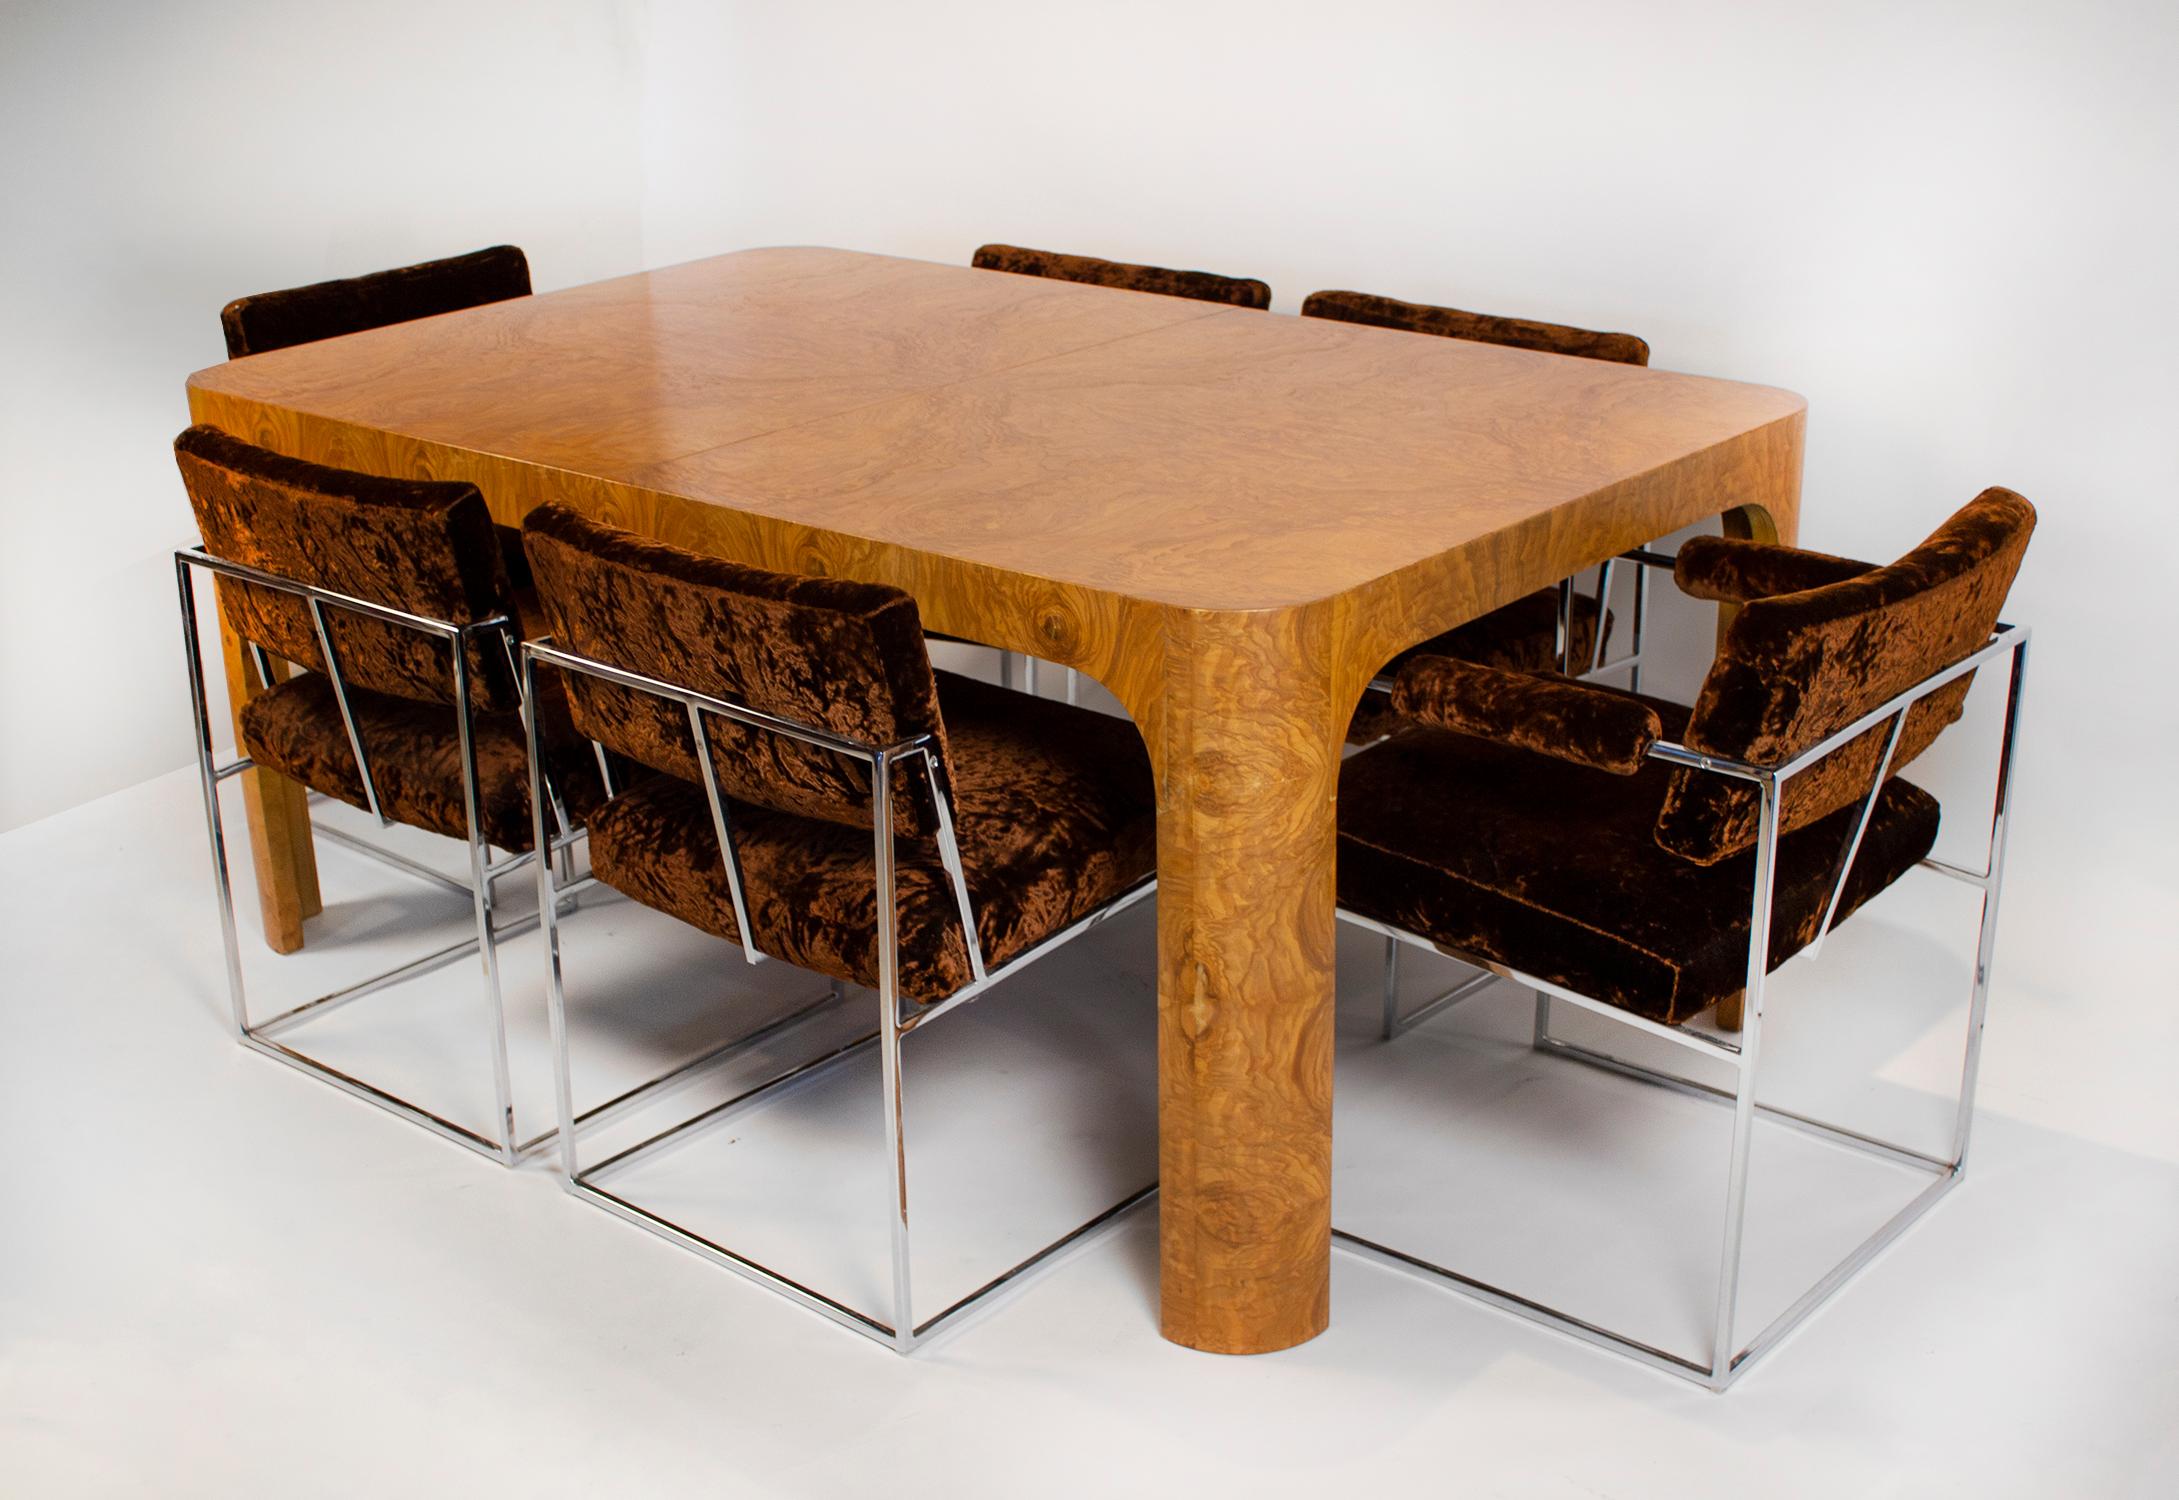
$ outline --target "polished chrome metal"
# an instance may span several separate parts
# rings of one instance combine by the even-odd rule
[[[1404,1015],[1400,1011],[1397,994],[1399,939],[1387,934],[1385,944],[1381,1040],[1391,1041],[1442,1011],[1480,992],[1496,981],[1501,976],[1486,970],[1470,976]]]
[[[269,655],[263,647],[254,641],[245,641],[244,645],[252,663],[260,689],[269,690],[279,681],[274,674]]]
[[[436,869],[313,817],[311,821],[314,835],[325,838],[358,854],[389,866],[413,877],[439,886],[466,899],[472,894],[468,885]]]
[[[1596,620],[1588,672],[1592,674],[1601,669],[1604,663],[1612,580],[1616,561],[1608,558],[1600,565],[1598,591],[1596,599]]]
[[[709,762],[702,716],[711,715],[833,751],[869,768],[879,967],[877,1027],[587,1166],[581,1160],[581,1127],[621,1101],[611,1101],[586,1115],[575,1114],[563,961],[554,912],[557,894],[550,860],[538,861],[539,901],[547,929],[547,999],[556,1058],[555,1079],[563,1178],[570,1192],[905,1354],[944,1327],[955,1326],[978,1304],[1151,1196],[1154,1184],[1134,1193],[931,1317],[918,1321],[913,1302],[904,1072],[906,1037],[1150,894],[1156,881],[1149,878],[994,970],[987,969],[958,843],[951,795],[932,733],[884,746],[861,742],[534,641],[521,651],[524,693],[532,693],[538,664],[602,679],[685,706],[699,743],[699,762]],[[683,1144],[751,1108],[772,1102],[874,1044],[879,1050],[889,1168],[886,1212],[891,1276],[890,1304],[883,1318],[859,1311],[603,1187],[603,1179],[671,1145]],[[900,992],[896,867],[895,770],[920,765],[934,812],[934,831],[967,942],[972,977],[961,988],[934,1002],[907,1007]],[[544,814],[535,794],[540,752],[534,727],[526,725],[535,820]],[[804,1018],[800,1011],[718,1051],[723,1055]],[[728,871],[741,933],[749,933],[736,869]],[[715,771],[706,763],[707,791],[719,811]],[[732,846],[725,827],[717,827],[723,858]],[[671,1075],[682,1079],[706,1062],[701,1058]],[[666,1080],[662,1077],[631,1091],[647,1095]]]
[[[1759,798],[1742,1025],[1737,1044],[1683,1026],[1667,1027],[1514,970],[1493,970],[1536,991],[1532,1042],[1538,1050],[1688,1095],[1730,1104],[1732,1124],[1710,1351],[1703,1361],[1666,1351],[1461,1273],[1335,1228],[1334,1241],[1366,1258],[1455,1287],[1493,1306],[1722,1392],[1955,1186],[1964,1173],[1987,1002],[2028,644],[2027,631],[2001,623],[1988,642],[1777,766],[1766,767],[1660,742],[1650,753],[1662,763],[1753,783]],[[1782,798],[1791,778],[1889,718],[1891,737],[1838,866],[1824,925],[1827,931],[1858,852],[1870,807],[1886,779],[1911,705],[2000,655],[2009,656],[2010,678],[1983,872],[1926,857],[1919,866],[1982,891],[1962,1069],[1949,1156],[1942,1157],[1760,1102],[1757,1091]],[[1923,1189],[1745,1344],[1736,1337],[1753,1124],[1758,1117],[1802,1131],[1829,1144],[1931,1175]],[[1549,1010],[1554,999],[1569,1002],[1635,1030],[1721,1056],[1735,1071],[1730,1090],[1645,1066],[1551,1036]],[[1341,911],[1342,918],[1387,937],[1473,962],[1468,956],[1374,920]]]
[[[504,614],[465,624],[415,614],[223,559],[196,545],[176,550],[186,658],[199,752],[199,764],[234,1023],[242,1043],[502,1163],[512,1164],[528,1146],[519,1142],[514,1127],[497,959],[497,941],[527,929],[538,917],[498,924],[491,917],[495,879],[536,857],[534,853],[493,864],[478,827],[479,795],[468,668],[470,644],[487,636],[504,640],[513,620]],[[452,686],[462,769],[470,879],[466,884],[388,849],[315,821],[313,829],[334,842],[471,900],[477,934],[253,1023],[249,1015],[233,907],[233,887],[217,793],[219,780],[254,767],[246,756],[219,767],[212,760],[210,723],[204,685],[202,645],[195,614],[193,576],[200,570],[296,597],[308,610],[365,793],[367,811],[386,824],[326,613],[334,608],[445,640],[450,645]],[[480,1133],[331,1066],[276,1038],[341,1007],[473,953],[482,958],[495,1082],[495,1131]],[[273,682],[268,655],[247,642],[261,684]],[[565,850],[581,835],[565,832],[552,847]],[[584,879],[559,893],[567,901],[590,883]]]
[[[951,793],[940,762],[931,747],[925,745],[919,756],[934,809],[938,845],[942,864],[952,884],[957,913],[962,928],[974,983],[980,985],[988,978],[985,959],[958,843],[951,802]]]
[[[1047,955],[1114,918],[1156,892],[1156,878],[1148,877],[1114,897],[1108,903],[1008,960],[1001,968],[988,974],[984,982],[968,984],[939,1001],[926,1003],[902,1019],[903,1034],[919,1029],[963,1005],[969,1004]]]
[[[1384,941],[1382,996],[1381,1039],[1389,1041],[1399,1034],[1398,1020],[1399,1016],[1397,990],[1400,943],[1396,937],[1386,935]]]
[[[1851,835],[1844,844],[1835,865],[1824,915],[1815,936],[1801,952],[1811,962],[1819,957],[1824,942],[1834,923],[1848,879],[1875,808],[1886,782],[1909,712],[1903,708],[1895,717],[1868,791],[1861,800]]]
[[[2023,633],[2012,663],[2003,722],[1989,837],[1986,847],[1982,905],[1978,925],[1978,942],[1967,1041],[1962,1068],[1959,1105],[1955,1120],[1953,1155],[1958,1170],[1964,1170],[1972,1121],[1972,1104],[1978,1080],[1983,1030],[1987,1008],[1989,971],[1996,939],[1996,923],[2010,820],[2014,755],[2029,646]]]
[[[249,1032],[230,875],[218,802],[219,775],[214,763],[191,564],[185,555],[176,553],[176,571],[201,794],[203,799],[232,1015],[238,1034],[246,1038]],[[238,768],[249,763],[244,758],[235,763]]]
[[[1692,1098],[1733,1103],[1737,1091],[1638,1063],[1548,1034],[1548,1030],[1535,1043],[1539,1049],[1598,1070],[1611,1073]],[[1950,1161],[1806,1115],[1757,1101],[1756,1116],[1835,1144],[1885,1158],[1900,1166],[1921,1169],[1948,1169]]]
[[[383,813],[369,759],[350,700],[345,679],[323,610],[323,601],[311,596],[306,602],[320,646],[327,674],[350,745],[366,800],[367,809],[383,828],[392,821]]]
[[[1721,1035],[1664,1025],[1583,995],[1533,975],[1438,943],[1355,912],[1340,908],[1337,919],[1412,946],[1424,948],[1546,996],[1596,1013],[1665,1041],[1693,1050],[1730,1054],[1738,1053],[1738,1044]]]
[[[1711,1388],[1722,1390],[1731,1375],[1736,1345],[1734,1338],[1741,1270],[1749,1164],[1766,981],[1769,970],[1770,931],[1780,815],[1778,784],[1773,781],[1760,785],[1750,927],[1747,940],[1747,963],[1723,1234],[1713,1330]]]
[[[685,705],[692,742],[727,883],[740,946],[746,962],[754,966],[763,958],[751,924],[744,888],[742,866],[718,780],[716,764],[701,705],[692,703]]]

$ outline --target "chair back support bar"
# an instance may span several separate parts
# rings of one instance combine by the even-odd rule
[[[972,267],[1262,310],[1270,308],[1271,288],[1261,280],[1229,277],[1207,272],[1127,263],[1000,244],[980,246],[972,258]]]
[[[502,245],[458,256],[365,275],[243,297],[229,303],[220,314],[229,358],[236,358],[528,295],[532,288],[526,256],[518,247]]]
[[[1753,599],[1734,618],[1695,704],[1683,741],[1693,751],[1766,767],[1788,762],[1980,647],[1992,633],[2035,524],[2029,502],[2007,489],[1987,489],[1899,562],[1816,588]],[[1781,804],[1781,832],[1789,832],[1869,796],[1873,782],[1906,766],[1960,715],[1972,678],[1964,673],[1912,704],[1896,737],[1880,721],[1791,779]],[[1749,846],[1756,836],[1757,804],[1751,787],[1678,771],[1659,812],[1656,837],[1664,848],[1700,864],[1714,864]]]
[[[1596,331],[1526,319],[1483,314],[1351,291],[1331,290],[1312,293],[1304,302],[1302,316],[1467,340],[1495,345],[1642,366],[1649,362],[1647,342],[1632,334]]]
[[[189,428],[175,441],[176,456],[208,553],[320,592],[343,684],[427,703],[453,702],[449,636],[378,618],[334,603],[339,595],[387,606],[399,613],[461,627],[511,615],[510,587],[488,510],[474,484],[385,479],[287,458],[202,425]],[[308,669],[328,670],[314,607],[300,594],[228,577],[218,590],[226,623],[238,636]],[[471,702],[480,712],[513,712],[521,703],[505,642],[480,635],[466,645]]]
[[[525,543],[547,619],[565,651],[796,726],[806,726],[860,747],[928,740],[939,780],[951,785],[935,683],[914,600],[898,589],[846,580],[790,576],[704,556],[591,521],[568,508],[548,504],[525,521]],[[871,765],[800,736],[760,728],[739,717],[706,709],[701,714],[720,790],[730,799],[864,829],[873,824]],[[577,728],[605,747],[658,771],[698,784],[708,772],[695,753],[688,705],[591,674],[575,674],[568,684]],[[927,838],[938,828],[926,781],[901,764],[893,786],[893,822],[902,836]]]

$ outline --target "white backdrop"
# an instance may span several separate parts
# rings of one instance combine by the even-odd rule
[[[388,1],[359,7],[284,3],[98,4],[0,0],[0,514],[0,830],[30,821],[185,764],[191,756],[170,551],[194,533],[169,446],[187,421],[186,374],[225,358],[217,312],[232,297],[512,241],[527,248],[540,290],[626,272],[640,259],[635,27],[621,8],[591,0]]]
[[[2179,556],[2169,517],[2179,282],[2172,273],[2179,118],[2162,89],[2179,68],[2179,28],[2170,5],[1425,3],[1100,5],[492,2],[340,11],[269,5],[174,6],[133,15],[41,3],[0,8],[5,389],[0,475],[9,526],[0,560],[0,828],[178,766],[188,755],[164,553],[189,527],[165,445],[184,420],[182,376],[221,355],[215,313],[228,296],[512,239],[530,249],[541,288],[761,243],[822,243],[958,262],[985,238],[1268,278],[1287,313],[1313,288],[1339,286],[1643,333],[1658,365],[1790,386],[1810,400],[1804,541],[1850,555],[1893,556],[1987,483],[2022,490],[2043,516],[2010,612],[2038,629],[2010,911],[2044,939],[2007,948],[2015,977],[2093,988],[2106,952],[2171,958],[2179,802],[2168,780],[2179,709],[2164,649]]]

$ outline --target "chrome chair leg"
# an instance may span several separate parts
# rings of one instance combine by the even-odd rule
[[[1446,1009],[1478,994],[1498,979],[1498,975],[1487,969],[1481,969],[1403,1015],[1397,996],[1400,940],[1388,933],[1386,939],[1383,980],[1381,1040],[1389,1042]]]
[[[468,641],[476,631],[499,629],[502,619],[462,626],[403,615],[234,564],[192,548],[175,553],[199,775],[227,975],[232,1022],[243,1045],[413,1122],[465,1148],[512,1166],[536,1142],[521,1143],[515,1131],[502,980],[496,944],[540,919],[496,922],[493,889],[497,877],[536,856],[535,852],[493,865],[481,831],[479,777],[470,695]],[[255,767],[245,755],[222,767],[214,763],[200,628],[196,617],[194,573],[200,569],[300,596],[310,605],[314,629],[334,666],[324,612],[327,607],[374,613],[442,635],[451,642],[470,878],[466,883],[342,831],[319,828],[344,846],[471,900],[476,934],[253,1023],[250,1017],[234,911],[234,889],[219,801],[219,783]],[[468,956],[477,951],[484,973],[495,1089],[495,1126],[483,1134],[365,1081],[344,1074],[279,1039],[294,1026]],[[338,670],[329,671],[352,749],[361,749]],[[576,832],[535,846],[571,861]],[[379,813],[368,760],[357,759],[370,813]],[[270,682],[273,670],[263,649],[253,648],[250,656],[261,681]],[[564,902],[590,883],[581,879],[559,894]]]

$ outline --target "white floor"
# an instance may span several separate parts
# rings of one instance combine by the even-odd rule
[[[2099,998],[2042,993],[1997,973],[1973,1166],[1965,1185],[1730,1394],[1718,1398],[1344,1255],[1334,1259],[1332,1330],[1299,1350],[1244,1360],[1190,1353],[1156,1335],[1154,1207],[1146,1207],[929,1351],[906,1361],[562,1193],[548,1157],[511,1173],[236,1044],[229,1031],[194,782],[179,774],[1,837],[0,1495],[837,1495],[1309,1494],[2170,1496],[2179,1477],[2179,1134],[2171,1131],[2172,977],[2147,965]],[[1340,1223],[1700,1353],[1723,1162],[1721,1111],[1530,1052],[1528,999],[1503,984],[1388,1046],[1374,1040],[1376,941],[1344,935],[1337,1161]],[[919,1317],[1147,1179],[1154,1167],[1152,912],[1144,906],[908,1044]],[[1768,1043],[1776,1099],[1936,1145],[1958,1059],[1971,914],[1941,882],[1918,876],[1783,975]],[[885,1256],[875,1068],[868,1056],[628,1174],[625,1187],[828,1291],[879,1311]],[[585,1099],[802,1003],[821,987],[604,896],[567,919],[568,964]],[[461,964],[298,1029],[294,1044],[481,1124],[490,1099],[474,968]],[[1913,1183],[1793,1134],[1762,1132],[1750,1235],[1749,1327],[1904,1199]],[[425,925],[460,935],[462,903],[326,848],[327,913],[297,960],[246,943],[257,1015],[367,972]],[[505,948],[523,1131],[550,1124],[536,935]],[[769,1059],[805,1055],[868,1022],[864,995],[767,1043]],[[2032,912],[2007,925],[2007,944],[2058,941]],[[1414,998],[1454,971],[1425,958],[1407,965]],[[710,1079],[659,1107],[676,1119],[726,1084]]]

